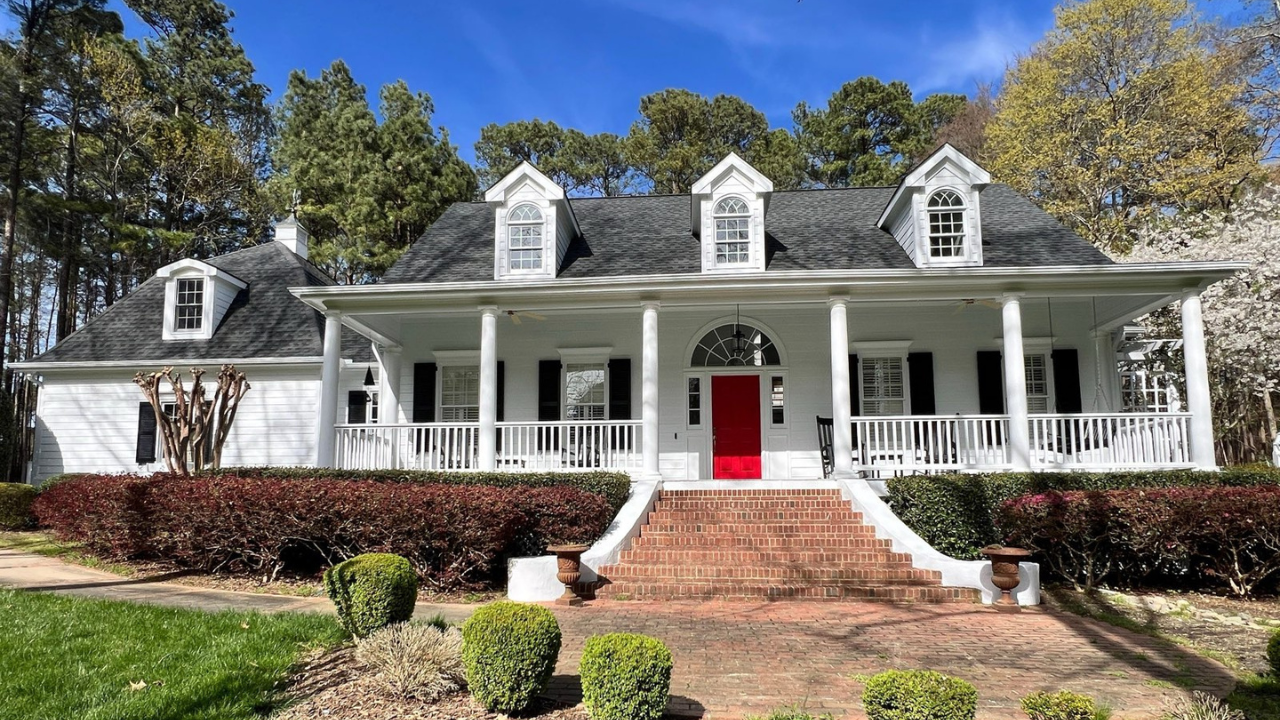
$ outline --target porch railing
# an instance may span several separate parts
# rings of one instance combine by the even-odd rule
[[[1190,446],[1190,413],[1116,413],[1111,414],[1037,414],[1030,417],[1031,463],[1034,469],[1110,470],[1123,468],[1188,467],[1192,465]]]
[[[640,421],[583,421],[577,422],[521,423],[497,423],[495,467],[502,471],[567,470],[625,470],[641,468]],[[429,423],[425,424],[366,424],[337,426],[335,461],[340,469],[477,470],[481,467],[479,456],[479,423]]]
[[[953,416],[888,416],[853,418],[852,425],[855,468],[868,475],[900,474],[918,472],[1002,469],[1009,467],[1010,460],[1006,442],[1009,418],[1002,416],[957,415]]]

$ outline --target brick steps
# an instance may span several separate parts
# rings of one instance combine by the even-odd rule
[[[882,602],[974,602],[977,594],[972,590],[941,587],[939,573],[914,568],[908,554],[892,552],[890,541],[876,538],[873,529],[833,490],[712,490],[663,492],[640,535],[615,565],[599,568],[604,581],[597,591],[599,596],[659,600],[696,599],[877,601]]]

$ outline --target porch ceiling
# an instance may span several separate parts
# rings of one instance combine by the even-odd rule
[[[619,279],[607,278],[505,284],[499,281],[475,283],[390,284],[290,288],[291,293],[319,311],[341,311],[344,323],[378,343],[396,345],[402,319],[474,314],[482,305],[533,312],[635,310],[642,301],[660,300],[664,309],[718,307],[741,302],[755,305],[822,304],[832,297],[845,297],[856,303],[918,304],[999,297],[1010,292],[1036,297],[1097,299],[1097,327],[1107,331],[1173,301],[1187,289],[1203,289],[1247,267],[1246,263],[1215,262],[1201,263],[1126,264],[1082,267],[1007,268],[806,272],[802,273],[774,272],[726,275],[658,276]]]

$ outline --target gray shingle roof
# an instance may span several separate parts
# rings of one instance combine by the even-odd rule
[[[214,358],[315,357],[322,355],[323,320],[320,314],[292,296],[287,289],[294,286],[334,284],[330,278],[277,242],[270,242],[204,261],[245,281],[249,286],[239,293],[210,339],[165,341],[162,336],[164,305],[164,281],[154,276],[36,360],[42,362],[137,361],[158,362],[170,359]],[[360,362],[372,360],[368,341],[344,327],[343,342],[344,356]]]
[[[889,233],[877,227],[876,221],[893,194],[892,187],[773,192],[766,221],[768,270],[872,269],[913,268],[912,261]],[[689,228],[691,198],[687,194],[606,198],[577,198],[569,200],[583,234],[569,248],[558,277],[573,278],[700,273],[699,242]],[[996,183],[981,191],[985,267],[1019,267],[1112,264],[1105,255],[1010,188]],[[450,207],[383,277],[385,283],[482,281],[493,278],[493,214],[485,203],[460,203]]]

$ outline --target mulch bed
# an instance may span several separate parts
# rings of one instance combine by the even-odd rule
[[[361,673],[348,647],[313,658],[291,680],[289,694],[296,702],[281,713],[272,717],[276,720],[308,720],[314,718],[333,720],[495,720],[508,717],[487,711],[465,692],[452,695],[433,703],[388,697],[373,687]],[[519,716],[531,720],[589,720],[583,706],[568,707],[548,701],[539,701],[529,713]]]

